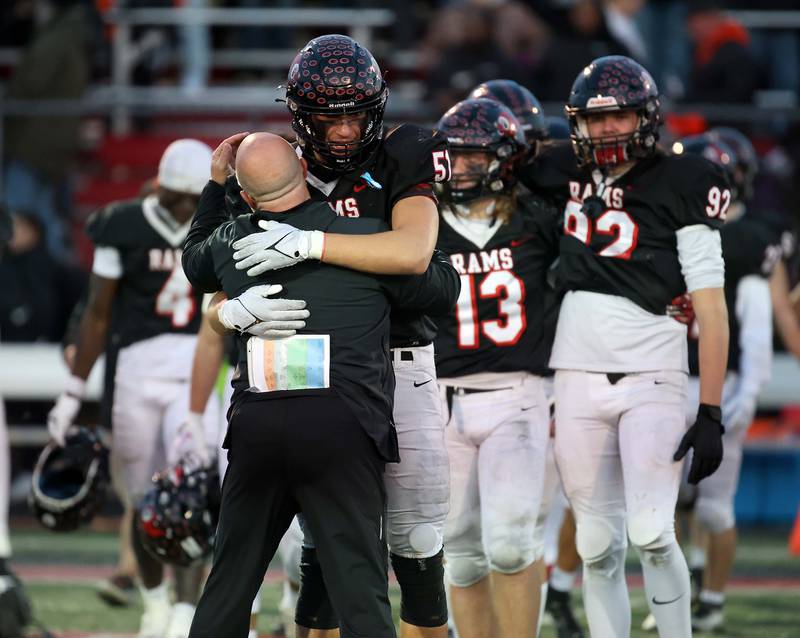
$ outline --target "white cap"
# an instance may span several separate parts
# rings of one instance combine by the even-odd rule
[[[212,149],[204,143],[194,139],[180,139],[171,143],[164,152],[159,163],[158,178],[159,186],[174,191],[183,193],[200,194],[211,176],[210,169],[212,153]]]

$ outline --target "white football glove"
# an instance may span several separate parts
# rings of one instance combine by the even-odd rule
[[[320,231],[304,231],[279,222],[261,220],[258,225],[265,231],[251,234],[233,243],[235,266],[238,270],[247,269],[248,276],[257,276],[267,271],[288,267],[307,259],[321,259],[324,247],[324,233]]]
[[[311,314],[306,309],[306,301],[268,297],[282,292],[282,285],[259,285],[248,289],[238,297],[228,300],[221,305],[218,312],[219,319],[226,328],[255,335],[264,338],[283,338],[291,336],[306,325],[304,320]]]
[[[48,430],[52,439],[62,448],[65,444],[66,433],[72,425],[80,409],[85,386],[85,380],[73,375],[67,381],[65,388],[48,414],[47,421]]]
[[[736,391],[723,398],[722,405],[723,422],[729,432],[737,431],[748,428],[752,422],[755,416],[757,407],[757,396],[749,392],[737,388]]]
[[[203,423],[203,413],[189,412],[187,419],[180,425],[170,448],[168,459],[169,465],[175,465],[182,459],[192,466],[194,460],[199,463],[199,467],[205,467],[211,465],[212,459],[205,442],[205,429]]]

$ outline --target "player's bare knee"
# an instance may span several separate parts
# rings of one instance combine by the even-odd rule
[[[404,622],[417,627],[438,627],[444,625],[448,619],[446,596],[444,584],[444,569],[443,552],[439,551],[436,555],[426,558],[406,558],[391,553],[391,563],[401,591],[401,604],[400,617]]]
[[[703,528],[714,534],[718,534],[728,530],[735,526],[735,517],[733,507],[731,503],[723,503],[707,498],[702,497],[697,500],[695,507],[695,515],[698,522]]]

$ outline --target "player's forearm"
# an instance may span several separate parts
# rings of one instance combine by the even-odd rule
[[[699,340],[698,345],[700,373],[700,402],[705,404],[719,406],[721,402],[722,391],[727,369],[729,334],[728,313],[722,288],[696,290],[691,293],[694,308],[699,327]]]
[[[195,288],[204,292],[214,292],[220,288],[206,245],[206,241],[219,226],[227,220],[227,215],[225,211],[225,187],[210,180],[202,192],[198,207],[185,241],[182,256],[182,266],[187,278]]]
[[[220,335],[225,335],[233,333],[221,321],[218,313],[219,309],[226,300],[227,302],[227,297],[222,291],[218,291],[213,297],[205,313],[205,318],[213,331]]]
[[[800,358],[800,315],[793,306],[789,288],[788,277],[783,262],[779,262],[776,267],[770,279],[770,296],[773,308],[774,319],[782,341],[787,350],[792,353],[795,357]]]
[[[72,374],[82,379],[87,379],[96,361],[105,348],[108,330],[108,317],[95,313],[90,308],[85,311],[80,323],[77,337],[75,358],[72,369]]]
[[[424,274],[429,265],[435,242],[425,241],[408,228],[395,230],[369,235],[350,235],[326,234],[322,262],[329,264],[345,267],[355,270],[377,274]]]
[[[206,405],[214,387],[219,369],[223,360],[224,350],[224,342],[223,337],[215,332],[208,319],[205,315],[198,335],[198,339],[193,361],[190,389],[190,401],[189,408],[191,412],[200,413],[204,412]]]

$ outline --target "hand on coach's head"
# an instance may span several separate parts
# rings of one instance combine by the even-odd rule
[[[270,133],[256,133],[247,136],[242,142],[236,155],[236,176],[243,190],[243,195],[252,207],[267,210],[283,210],[282,205],[291,200],[302,201],[309,198],[305,180],[305,167],[303,161],[297,156],[293,147],[281,137]]]

